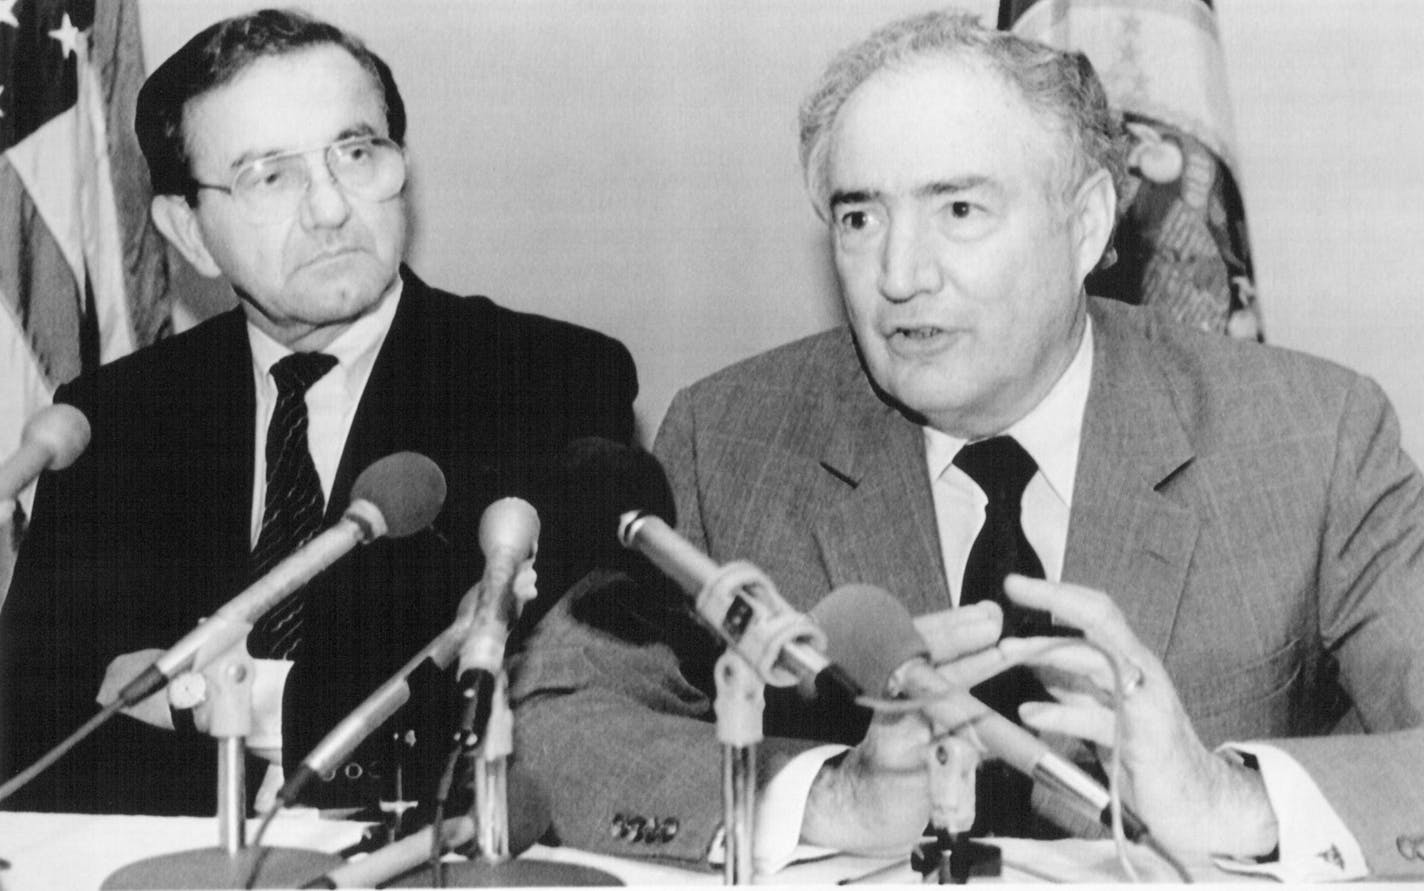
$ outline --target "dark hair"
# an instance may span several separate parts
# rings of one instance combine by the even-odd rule
[[[927,59],[958,57],[978,61],[1017,89],[1022,98],[1058,132],[1066,150],[1056,183],[1066,197],[1098,169],[1107,169],[1120,196],[1126,175],[1125,142],[1120,117],[1111,109],[1103,87],[1086,56],[1068,53],[1006,33],[985,28],[971,15],[947,11],[926,13],[889,24],[836,56],[800,108],[800,154],[806,183],[818,216],[829,213],[827,167],[834,124],[847,98],[872,75],[886,68],[902,68]]]
[[[183,194],[191,204],[196,202],[196,191],[183,125],[185,107],[190,100],[226,84],[259,59],[283,55],[311,47],[329,44],[344,48],[380,84],[390,139],[403,146],[406,124],[404,104],[389,67],[358,38],[297,10],[266,9],[222,20],[198,33],[152,72],[140,90],[137,101],[134,128],[148,166],[154,194]]]

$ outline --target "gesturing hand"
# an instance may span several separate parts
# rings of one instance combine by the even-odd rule
[[[1105,593],[1084,587],[1010,575],[1005,584],[1006,594],[1018,604],[1050,612],[1055,623],[1074,627],[1116,660],[1123,691],[1121,735],[1117,736],[1112,702],[1117,683],[1104,654],[1086,645],[1060,639],[1005,639],[999,648],[1013,658],[1038,667],[1055,702],[1026,703],[1019,709],[1022,720],[1030,727],[1081,738],[1110,749],[1120,739],[1125,798],[1165,846],[1183,856],[1261,856],[1277,847],[1277,823],[1258,773],[1204,748],[1162,663],[1131,631],[1121,611]]]

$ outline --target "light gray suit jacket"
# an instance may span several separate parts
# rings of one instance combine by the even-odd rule
[[[1145,311],[1094,300],[1095,354],[1062,578],[1109,592],[1141,639],[1163,659],[1204,744],[1271,737],[1304,765],[1359,840],[1375,875],[1424,871],[1411,852],[1424,824],[1424,481],[1399,446],[1396,418],[1378,387],[1366,379],[1322,360],[1191,331]],[[872,392],[846,329],[801,340],[721,371],[676,396],[654,448],[667,467],[678,506],[680,531],[717,560],[746,559],[764,569],[792,605],[806,610],[836,585],[865,581],[895,592],[915,614],[949,607],[920,429]],[[658,643],[607,647],[601,633],[554,621],[545,638],[562,672],[534,668],[515,687],[538,702],[521,737],[539,732],[540,764],[577,803],[561,809],[555,788],[556,828],[585,844],[594,829],[608,839],[609,808],[645,814],[648,806],[676,812],[703,840],[718,820],[716,741],[686,720],[706,706],[666,670],[674,657]],[[601,727],[615,723],[632,753],[599,755]],[[603,663],[581,683],[566,657],[575,650]],[[797,748],[772,744],[768,771]],[[625,673],[630,652],[644,661],[636,684]],[[670,856],[701,856],[691,838],[689,849],[659,851]],[[668,796],[649,806],[649,793],[662,783]]]

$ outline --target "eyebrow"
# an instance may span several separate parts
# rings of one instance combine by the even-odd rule
[[[911,192],[914,198],[924,198],[958,194],[979,187],[992,186],[992,181],[989,177],[981,175],[972,175],[954,179],[932,181],[917,187]],[[873,189],[852,189],[833,192],[829,202],[831,209],[848,204],[859,204],[879,200],[885,195],[884,191]]]
[[[246,152],[234,159],[229,168],[230,172],[235,172],[252,161],[285,155],[303,149],[273,149],[265,151],[252,151]],[[325,145],[351,138],[376,135],[376,128],[368,123],[361,123],[346,127]],[[319,147],[311,146],[307,149]]]

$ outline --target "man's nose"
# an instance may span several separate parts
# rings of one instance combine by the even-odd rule
[[[939,290],[943,283],[940,261],[927,224],[917,220],[896,220],[891,223],[882,247],[880,289],[883,296],[894,303],[907,301],[922,293],[933,293]]]
[[[332,228],[341,226],[350,215],[351,209],[345,190],[330,169],[329,165],[324,158],[320,158],[308,167],[309,179],[302,203],[303,220],[311,228]]]

